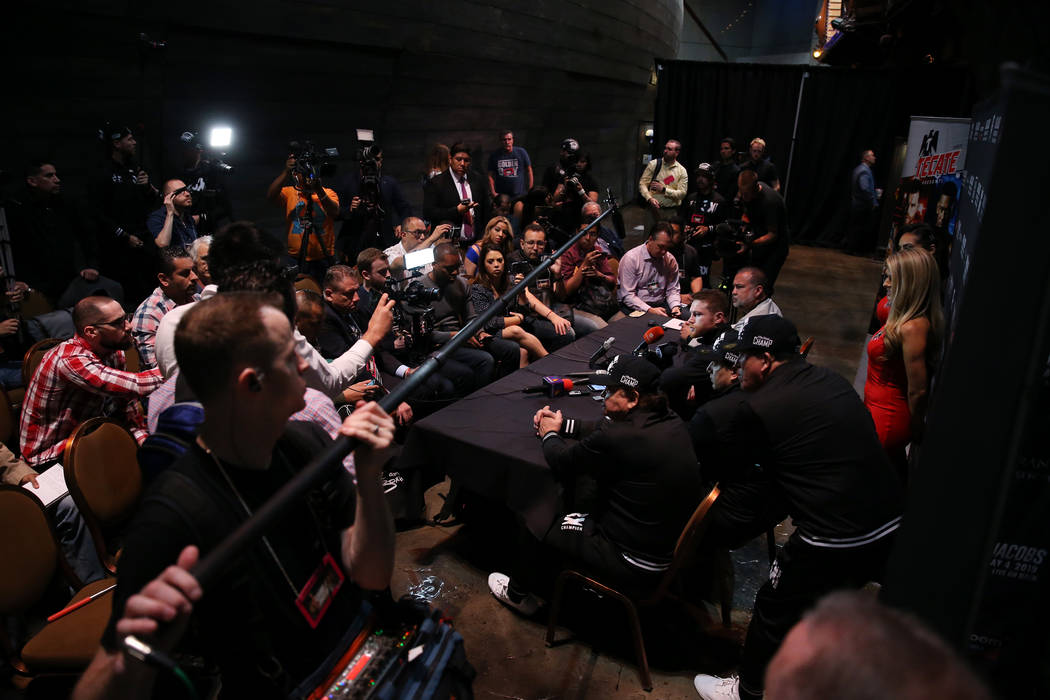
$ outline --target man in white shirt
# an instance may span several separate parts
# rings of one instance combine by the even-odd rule
[[[768,284],[766,274],[759,268],[750,266],[739,269],[734,278],[731,296],[732,304],[738,317],[732,328],[739,331],[744,325],[747,318],[754,316],[774,315],[783,316],[782,312],[773,300],[767,294]]]

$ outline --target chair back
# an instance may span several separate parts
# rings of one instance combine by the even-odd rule
[[[29,386],[34,374],[46,352],[56,345],[64,341],[56,338],[46,338],[31,346],[23,358],[22,371],[23,384],[27,387]]]
[[[676,543],[671,564],[654,593],[649,597],[647,601],[655,601],[662,598],[676,577],[679,571],[689,563],[696,549],[697,544],[703,533],[703,527],[706,516],[721,493],[716,483],[711,491],[700,503],[686,524]]]
[[[312,276],[302,273],[297,276],[294,286],[295,290],[307,290],[322,294],[321,288],[319,284]]]
[[[19,417],[15,410],[12,400],[6,391],[0,386],[0,443],[9,444],[15,435],[19,424]]]
[[[51,312],[53,309],[51,304],[43,293],[36,289],[33,289],[28,292],[23,300],[19,304],[19,312],[24,320],[29,320],[43,314]]]
[[[815,341],[814,337],[808,337],[802,344],[799,352],[802,357],[806,358],[812,348]]]
[[[129,518],[138,502],[142,489],[142,476],[137,460],[138,443],[127,429],[107,418],[93,418],[78,427],[68,441],[63,455],[63,466],[67,486],[91,533],[101,560],[109,566],[113,559],[106,547],[107,537]]]
[[[5,573],[0,578],[0,615],[16,614],[29,608],[40,599],[50,583],[57,569],[60,553],[46,513],[41,502],[24,488],[10,485],[0,485],[0,532],[4,533],[0,538],[0,562]]]
[[[141,366],[141,358],[136,346],[133,344],[124,350],[125,356],[125,367],[126,371],[136,373],[142,371]]]

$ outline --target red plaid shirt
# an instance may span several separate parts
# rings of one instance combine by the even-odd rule
[[[24,399],[20,425],[22,455],[30,465],[38,465],[60,457],[66,440],[79,424],[93,417],[106,416],[123,422],[140,444],[146,437],[145,420],[138,398],[147,395],[163,382],[163,376],[158,368],[139,373],[126,372],[124,351],[116,351],[104,357],[98,356],[81,337],[75,336],[46,352],[28,387]]]

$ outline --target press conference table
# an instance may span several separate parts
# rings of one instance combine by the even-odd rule
[[[669,319],[652,313],[636,318],[625,318],[589,335],[423,419],[412,428],[402,453],[400,469],[424,468],[443,470],[463,487],[495,501],[502,502],[521,517],[536,536],[542,537],[556,513],[560,488],[550,473],[532,425],[532,419],[537,410],[548,404],[568,416],[581,419],[597,419],[603,415],[603,403],[592,399],[594,395],[547,397],[542,394],[523,394],[521,389],[541,384],[542,377],[588,371],[589,356],[609,337],[616,337],[608,356],[633,351],[650,325],[659,325]],[[679,332],[667,329],[664,339],[677,341]]]

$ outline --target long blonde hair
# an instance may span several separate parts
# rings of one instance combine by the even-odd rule
[[[884,331],[885,358],[891,358],[899,353],[903,344],[901,327],[912,319],[926,317],[930,324],[930,336],[926,348],[926,362],[932,366],[943,331],[943,316],[941,307],[939,274],[936,262],[931,254],[922,248],[913,248],[899,251],[888,257],[886,262],[890,277],[890,309]]]

